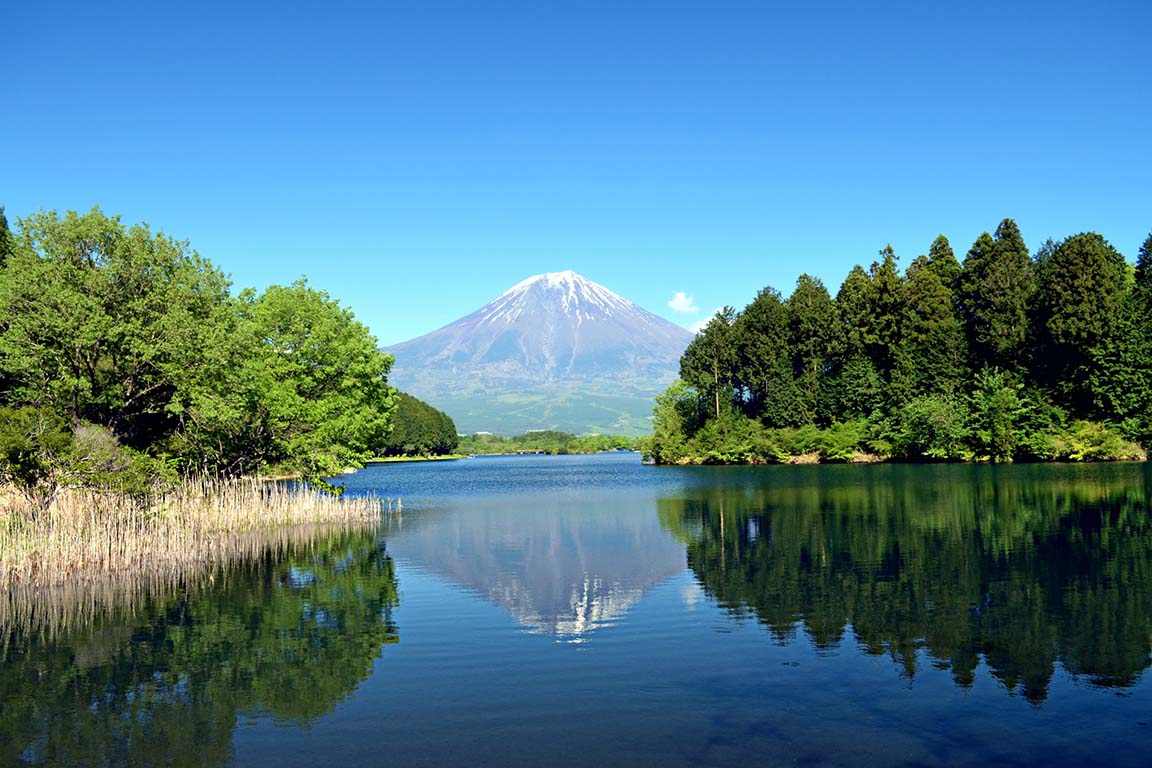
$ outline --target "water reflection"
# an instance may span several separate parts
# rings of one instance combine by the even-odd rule
[[[505,609],[525,628],[569,640],[580,640],[596,629],[619,621],[648,589],[685,569],[684,546],[666,534],[652,514],[652,497],[564,497],[532,496],[475,499],[423,512],[418,520],[408,519],[408,527],[390,532],[389,547],[395,557],[437,574]]]
[[[819,648],[830,649],[851,636],[867,654],[889,654],[903,675],[915,676],[925,655],[939,668],[948,668],[957,686],[972,686],[981,659],[1003,686],[1037,704],[1046,698],[1056,665],[1095,686],[1128,687],[1148,668],[1152,627],[1152,518],[1149,513],[1148,468],[1121,467],[891,468],[779,476],[783,484],[716,485],[685,497],[661,500],[658,513],[665,527],[687,545],[687,561],[705,591],[736,617],[754,616],[782,644],[803,630]]]
[[[0,764],[214,765],[229,762],[238,715],[267,716],[284,722],[307,723],[330,711],[368,676],[383,644],[398,642],[392,611],[398,601],[393,561],[378,547],[373,533],[334,534],[286,558],[248,564],[220,576],[212,589],[178,594],[137,607],[134,616],[98,622],[48,636],[14,630],[5,649],[0,676]]]

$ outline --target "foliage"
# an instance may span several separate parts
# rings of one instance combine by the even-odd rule
[[[129,226],[95,208],[86,214],[39,212],[19,222],[13,234],[0,225],[0,375],[0,405],[21,413],[51,414],[69,440],[68,455],[41,445],[39,481],[47,491],[53,481],[115,489],[134,495],[172,472],[233,475],[276,469],[317,479],[368,459],[386,436],[394,400],[386,381],[392,360],[348,310],[304,281],[232,297],[226,276],[187,245],[143,224]],[[23,477],[32,478],[32,459],[24,461]]]
[[[1135,270],[1099,235],[1088,232],[1057,243],[1049,240],[1031,258],[1015,221],[1003,219],[993,234],[981,233],[961,266],[943,235],[901,275],[894,250],[886,246],[868,271],[853,266],[833,300],[818,280],[802,274],[790,298],[766,287],[744,310],[719,312],[689,347],[681,361],[682,381],[657,401],[655,432],[645,451],[660,463],[739,463],[872,460],[893,457],[909,460],[1078,460],[1135,457],[1130,441],[1152,443],[1152,252],[1152,236],[1144,243]],[[1069,419],[1094,425],[1069,431]]]
[[[502,436],[480,433],[460,438],[457,451],[471,455],[489,455],[519,453],[549,454],[553,455],[580,454],[622,450],[640,450],[642,440],[628,437],[605,435],[577,435],[551,430],[540,430],[517,436]]]
[[[392,428],[378,453],[383,456],[440,456],[450,454],[457,449],[459,439],[454,422],[447,414],[408,394],[396,391],[395,395],[397,406],[392,419]]]
[[[967,452],[965,444],[969,434],[966,409],[959,403],[940,395],[927,395],[912,400],[900,409],[894,448],[898,455],[908,459],[951,460],[966,458]]]
[[[35,511],[42,511],[48,507],[55,496],[60,480],[60,468],[73,446],[73,439],[63,419],[50,409],[29,407],[18,408],[0,407],[0,481],[12,484],[21,492]]]

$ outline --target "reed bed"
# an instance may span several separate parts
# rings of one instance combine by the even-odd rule
[[[399,514],[399,503],[368,498],[337,499],[302,489],[250,480],[236,481],[189,481],[142,504],[123,497],[73,489],[61,494],[45,512],[32,517],[12,493],[0,496],[0,632],[15,629],[49,635],[90,622],[110,612],[133,611],[151,598],[226,577],[230,568],[274,554],[288,552],[341,531],[374,529],[384,516]]]

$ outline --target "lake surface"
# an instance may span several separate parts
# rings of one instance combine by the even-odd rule
[[[582,765],[1147,765],[1152,759],[1152,689],[1148,677],[1152,639],[1152,468],[1146,465],[700,467],[644,467],[634,453],[588,457],[509,457],[373,466],[345,479],[350,492],[403,498],[403,510],[374,533],[333,534],[295,552],[220,575],[213,584],[139,601],[128,610],[46,634],[10,628],[0,671],[0,763],[175,765]]]

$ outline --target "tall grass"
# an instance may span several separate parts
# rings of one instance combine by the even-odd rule
[[[130,498],[75,489],[61,493],[45,512],[32,516],[15,493],[0,493],[0,631],[16,629],[53,634],[59,629],[81,625],[107,612],[128,609],[162,593],[225,577],[231,567],[297,548],[338,531],[378,527],[383,514],[396,514],[399,505],[368,498],[337,499],[302,489],[250,480],[236,481],[189,481],[142,504]]]

